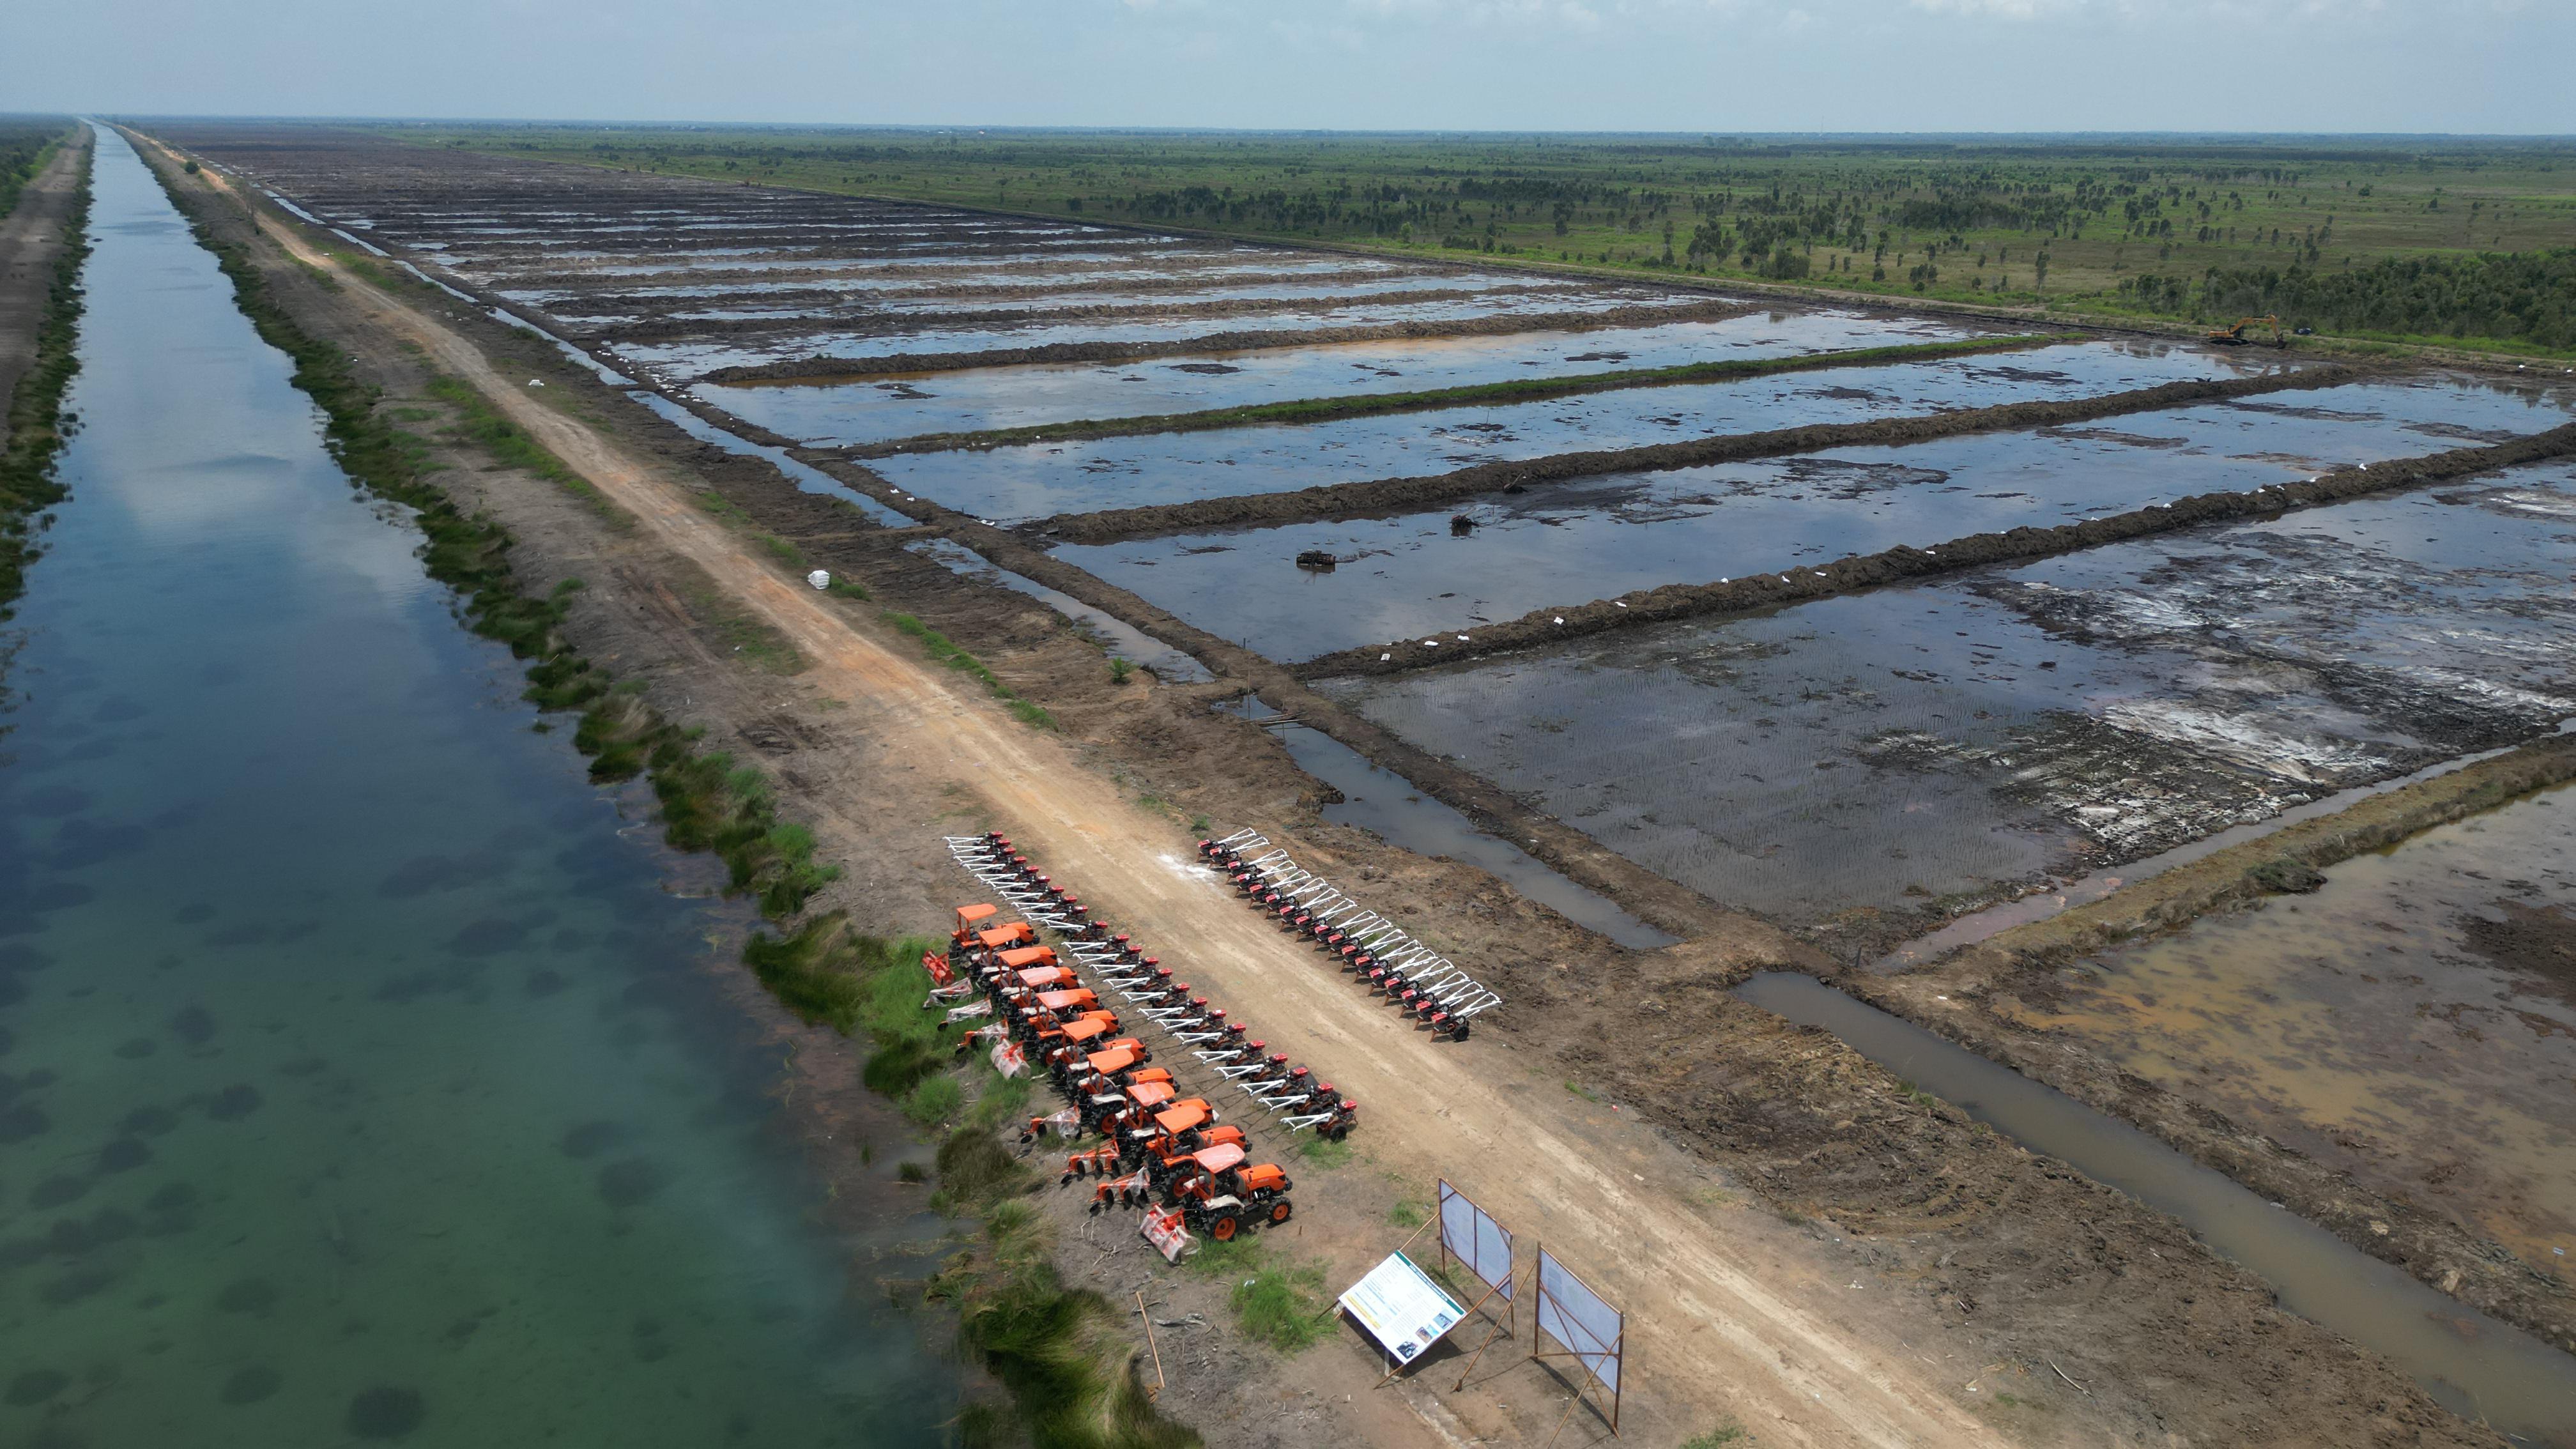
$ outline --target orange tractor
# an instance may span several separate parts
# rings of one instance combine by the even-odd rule
[[[1292,1217],[1291,1181],[1277,1164],[1245,1164],[1246,1152],[1238,1141],[1207,1146],[1183,1158],[1164,1188],[1168,1200],[1182,1213],[1184,1224],[1213,1241],[1231,1241],[1247,1224],[1283,1224]]]

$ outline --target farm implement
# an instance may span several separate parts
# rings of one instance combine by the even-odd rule
[[[1299,867],[1289,855],[1252,830],[1243,830],[1219,840],[1202,840],[1197,848],[1202,859],[1223,873],[1240,897],[1335,960],[1361,987],[1438,1037],[1462,1041],[1469,1035],[1473,1018],[1500,1003],[1502,997],[1465,971],[1327,879]]]
[[[935,986],[925,1007],[989,1014],[958,1049],[988,1044],[1047,1080],[1067,1105],[1026,1121],[1021,1144],[1097,1138],[1067,1154],[1058,1182],[1093,1181],[1092,1210],[1144,1208],[1144,1234],[1175,1259],[1196,1234],[1225,1242],[1254,1226],[1287,1222],[1294,1213],[1289,1175],[1275,1163],[1252,1162],[1247,1134],[1206,1097],[1187,1095],[1155,1051],[1291,1132],[1309,1131],[1338,1141],[1356,1125],[1357,1103],[1268,1045],[1122,932],[1115,931],[998,834],[948,839],[951,854],[1004,903],[960,906],[947,954],[926,958]]]

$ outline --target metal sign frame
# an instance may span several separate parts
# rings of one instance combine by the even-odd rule
[[[1598,1384],[1609,1390],[1613,1398],[1608,1423],[1614,1437],[1618,1434],[1619,1410],[1624,1384],[1625,1314],[1611,1307],[1541,1243],[1538,1248],[1536,1327],[1530,1359],[1571,1358],[1582,1366],[1583,1374],[1556,1433],[1561,1434],[1589,1384]],[[1547,1285],[1551,1270],[1561,1275],[1601,1308],[1617,1315],[1617,1330],[1605,1344]],[[1559,1352],[1542,1352],[1541,1338],[1555,1338],[1564,1348]],[[1594,1366],[1605,1360],[1611,1367],[1611,1376],[1605,1380]],[[1570,1333],[1587,1341],[1580,1344],[1571,1341]],[[1551,1316],[1560,1327],[1549,1327]]]
[[[1506,1317],[1493,1322],[1487,1336],[1464,1366],[1452,1392],[1462,1391],[1474,1368],[1497,1337],[1517,1333],[1517,1296],[1513,1288],[1517,1265],[1512,1233],[1446,1179],[1436,1179],[1435,1210],[1442,1264],[1454,1258],[1488,1288],[1474,1308],[1499,1295],[1506,1304]],[[1480,1241],[1484,1228],[1500,1239],[1501,1259],[1499,1276],[1491,1272],[1490,1244]],[[1453,1202],[1463,1209],[1464,1235],[1463,1252],[1452,1246]]]

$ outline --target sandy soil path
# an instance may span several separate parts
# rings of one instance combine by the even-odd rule
[[[1729,1240],[1716,1215],[1683,1199],[1691,1166],[1640,1128],[1600,1131],[1577,1120],[1555,1093],[1528,1090],[1527,1070],[1496,1042],[1436,1046],[1388,1012],[1366,1008],[1348,983],[1267,926],[1171,840],[1170,829],[1085,765],[1064,740],[1026,727],[943,671],[860,631],[824,596],[784,577],[690,499],[666,470],[533,398],[525,380],[501,376],[472,343],[429,316],[341,271],[342,286],[367,298],[380,325],[411,339],[635,516],[661,546],[696,563],[814,661],[799,683],[848,702],[911,768],[976,793],[1011,835],[1123,928],[1157,945],[1276,1046],[1316,1066],[1363,1106],[1364,1132],[1380,1157],[1461,1182],[1515,1231],[1551,1244],[1629,1315],[1634,1363],[1625,1415],[1676,1440],[1723,1416],[1738,1418],[1770,1444],[1928,1446],[1995,1442],[1998,1436],[1926,1373],[1920,1353],[1870,1325],[1864,1293],[1838,1297],[1808,1266]],[[262,229],[302,262],[339,273],[334,260],[263,214]],[[822,801],[822,808],[865,814],[869,800]],[[922,851],[939,851],[935,829],[923,825]],[[1452,1434],[1426,1417],[1430,1443]]]
[[[34,357],[35,330],[41,320],[62,238],[61,228],[91,143],[85,127],[76,143],[64,146],[21,192],[16,208],[0,222],[0,404],[5,404]]]

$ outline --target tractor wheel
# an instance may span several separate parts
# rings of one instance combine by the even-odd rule
[[[1292,1203],[1283,1199],[1273,1204],[1269,1210],[1269,1222],[1274,1225],[1287,1222],[1292,1215]]]
[[[1220,1242],[1231,1241],[1237,1234],[1239,1224],[1237,1218],[1230,1213],[1217,1216],[1208,1225],[1208,1234],[1211,1239]]]

